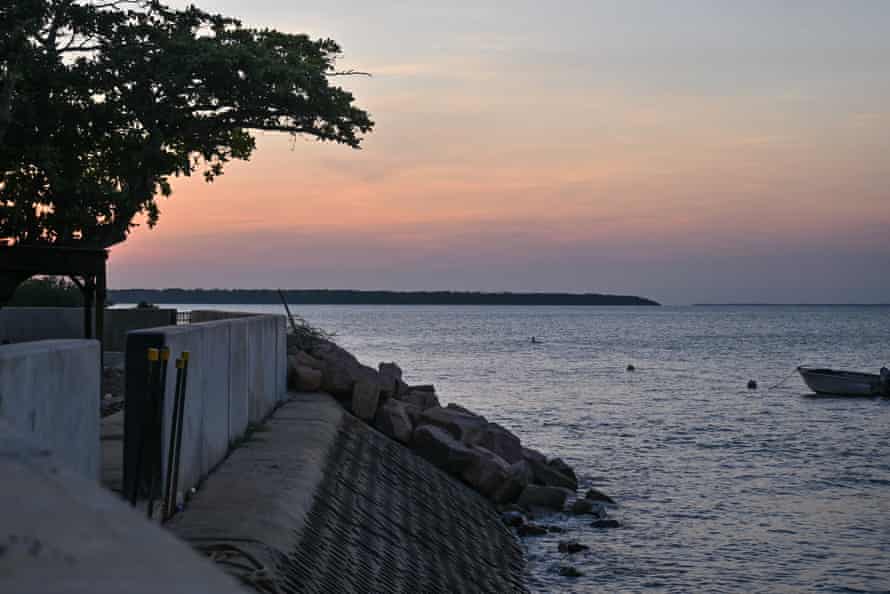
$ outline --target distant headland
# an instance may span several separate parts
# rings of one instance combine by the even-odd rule
[[[284,290],[285,297],[290,304],[406,305],[513,305],[536,306],[660,306],[657,302],[642,297],[588,293],[487,293],[483,292],[421,291],[400,292],[396,291],[326,290]],[[277,290],[267,289],[173,289],[129,289],[109,291],[109,299],[115,303],[137,303],[141,302],[187,304],[279,304],[280,300]]]

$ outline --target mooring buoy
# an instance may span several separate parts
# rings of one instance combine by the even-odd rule
[[[630,365],[627,365],[626,371],[630,372],[634,372],[636,369],[634,365],[632,364],[628,364]]]
[[[758,386],[756,381],[752,379],[748,381],[747,388],[750,390],[756,390]]]

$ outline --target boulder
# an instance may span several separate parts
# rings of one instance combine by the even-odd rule
[[[439,401],[434,392],[418,391],[412,389],[406,393],[397,395],[400,400],[418,407],[422,410],[426,410],[432,408],[436,408],[440,407]]]
[[[413,424],[404,404],[396,400],[389,399],[378,408],[374,421],[374,426],[383,433],[391,438],[406,444],[410,442],[413,430]]]
[[[407,402],[400,401],[403,406],[406,413],[411,421],[412,425],[416,426],[420,424],[420,419],[423,413],[423,409],[417,406]]]
[[[435,387],[430,384],[426,384],[422,385],[418,385],[409,387],[411,391],[428,392],[435,393]]]
[[[548,465],[562,474],[568,476],[573,480],[577,487],[577,477],[574,471],[571,466],[566,463],[560,458],[555,458],[548,461]]]
[[[588,550],[590,547],[573,540],[569,541],[565,540],[558,543],[558,551],[562,553],[572,554],[580,552],[584,550]]]
[[[410,445],[415,452],[436,466],[453,474],[458,475],[477,459],[480,454],[456,439],[445,429],[429,425],[424,425],[414,429]]]
[[[529,448],[523,447],[522,450],[523,458],[529,461],[534,460],[542,464],[546,464],[547,460],[546,456],[540,452],[536,450]]]
[[[395,363],[387,363],[381,362],[378,367],[378,373],[382,392],[388,397],[395,396],[398,392],[398,383],[402,378],[402,369]]]
[[[506,511],[501,514],[501,518],[505,525],[512,527],[517,527],[525,524],[526,520],[524,514],[518,511]]]
[[[435,407],[424,411],[419,420],[421,425],[430,425],[444,429],[457,439],[466,444],[476,443],[487,423],[483,417],[470,413],[466,413],[453,409]]]
[[[605,529],[618,528],[622,525],[616,520],[612,519],[598,519],[590,524],[591,527],[601,529]]]
[[[535,485],[531,484],[526,486],[519,497],[518,504],[526,508],[538,507],[561,511],[565,504],[568,495],[564,489],[553,487]]]
[[[606,511],[602,504],[593,501],[585,498],[576,500],[570,507],[570,512],[576,515],[592,515],[603,519],[606,515]]]
[[[547,534],[548,531],[546,527],[531,523],[526,523],[517,527],[517,534],[522,537],[535,536],[541,536]]]
[[[479,455],[461,474],[461,478],[478,492],[487,497],[494,500],[493,496],[498,493],[501,498],[507,495],[500,487],[510,479],[510,465],[498,455],[484,448],[476,446],[472,450]],[[504,503],[496,499],[494,503]]]
[[[317,370],[324,370],[325,365],[322,361],[301,350],[299,350],[294,354],[298,364]]]
[[[558,571],[559,575],[565,577],[575,578],[584,576],[583,572],[575,567],[570,565],[561,565]]]
[[[353,391],[351,408],[353,413],[359,418],[365,421],[371,421],[376,415],[380,394],[380,389],[379,382],[374,379],[363,379],[355,382]]]
[[[470,415],[482,418],[484,421],[484,417],[475,413],[469,409],[466,408],[455,403],[449,403],[445,408],[449,410],[455,411],[466,415]]]
[[[508,430],[496,423],[488,423],[485,428],[480,437],[477,444],[495,453],[511,464],[519,462],[523,460],[522,446],[518,437]]]
[[[590,488],[585,495],[586,499],[594,501],[600,501],[611,504],[616,504],[616,502],[609,496],[594,488]]]
[[[577,490],[577,480],[571,476],[563,473],[552,466],[548,464],[543,464],[535,459],[526,459],[534,474],[534,482],[547,486],[558,487],[571,490]]]
[[[396,392],[395,396],[401,396],[406,394],[410,392],[410,388],[407,383],[406,383],[401,379],[396,380]]]
[[[528,476],[525,469],[520,462],[516,464],[510,465],[508,473],[503,483],[491,494],[490,498],[493,502],[501,504],[513,502],[517,500],[520,495],[529,483]]]
[[[298,391],[307,392],[317,392],[321,389],[323,377],[322,371],[302,365],[297,365],[295,377],[296,381],[294,386]]]

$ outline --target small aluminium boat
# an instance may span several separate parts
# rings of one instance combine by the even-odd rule
[[[825,394],[851,396],[875,396],[887,394],[888,386],[887,379],[882,377],[882,375],[799,366],[797,370],[808,387],[818,394]]]

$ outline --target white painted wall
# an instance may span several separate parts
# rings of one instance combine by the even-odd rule
[[[100,350],[98,340],[49,340],[0,346],[0,416],[20,431],[33,437],[36,441],[55,453],[60,460],[73,470],[90,479],[98,481],[100,473]]]
[[[196,484],[224,459],[231,444],[243,435],[249,423],[263,420],[286,396],[286,343],[284,317],[274,315],[252,315],[245,317],[178,326],[172,326],[131,332],[130,337],[158,336],[158,344],[166,345],[171,351],[165,391],[161,458],[162,478],[166,477],[167,456],[173,412],[176,371],[174,361],[184,351],[190,352],[187,380],[180,467],[179,490],[183,491]],[[144,356],[127,348],[127,358]],[[125,447],[136,447],[128,441]]]

